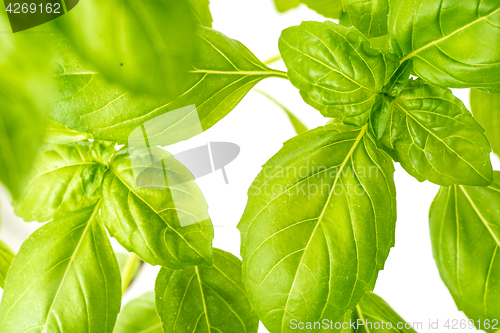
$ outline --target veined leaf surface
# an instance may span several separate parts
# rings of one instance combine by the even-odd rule
[[[483,326],[487,318],[492,324],[492,320],[500,318],[500,305],[498,301],[500,294],[500,259],[498,252],[500,245],[500,172],[494,171],[495,182],[488,187],[479,187],[456,185],[448,187],[442,187],[433,202],[429,213],[432,244],[434,257],[442,279],[448,288],[460,310],[476,323],[479,319],[481,323],[478,329],[488,332],[494,332],[498,330]]]
[[[111,1],[87,0],[81,2],[72,10],[54,21],[60,32],[66,36],[82,57],[90,62],[109,80],[137,93],[154,94],[175,98],[183,91],[187,74],[198,52],[196,44],[196,27],[197,19],[186,0],[155,0],[149,1],[121,0]]]
[[[201,264],[211,264],[213,231],[212,223],[208,215],[208,207],[202,194],[188,170],[172,158],[170,154],[160,149],[153,149],[150,156],[149,150],[141,151],[131,151],[124,149],[116,154],[109,169],[104,176],[103,187],[104,202],[100,218],[107,228],[110,234],[128,251],[136,253],[138,257],[149,264],[178,269]],[[133,169],[150,166],[142,163],[147,162],[152,155],[154,159],[171,161],[159,169],[162,177],[164,171],[169,174],[175,174],[179,177],[184,178],[182,184],[169,184],[164,188],[147,188],[139,187]]]
[[[421,79],[411,82],[392,103],[390,120],[382,139],[383,144],[387,147],[393,157],[400,162],[404,169],[414,177],[420,181],[428,180],[437,184],[447,186],[453,184],[480,185],[488,185],[493,181],[491,163],[489,155],[491,149],[483,129],[474,119],[461,101],[452,94],[450,90],[426,84]]]
[[[15,202],[15,213],[26,221],[46,222],[52,219],[94,204],[99,199],[100,193],[90,190],[101,185],[104,173],[108,167],[93,160],[91,153],[92,144],[86,140],[62,145],[54,144],[44,147],[39,153],[29,174],[20,199]]]
[[[330,124],[304,133],[288,141],[276,155],[266,163],[249,190],[249,199],[243,216],[238,226],[242,237],[243,277],[254,310],[271,333],[281,333],[294,332],[290,325],[292,319],[302,322],[336,319],[345,312],[353,310],[365,292],[373,289],[378,273],[382,269],[394,241],[396,213],[395,190],[393,179],[394,168],[391,159],[382,151],[377,148],[371,136],[367,134],[366,125],[359,129],[339,124]]]
[[[156,312],[155,303],[155,296],[153,292],[148,292],[140,297],[129,302],[122,310],[118,317],[114,333],[162,333],[162,330],[160,320]]]
[[[180,97],[173,101],[169,98],[155,97],[134,94],[104,81],[101,75],[84,66],[70,54],[69,49],[62,53],[64,57],[59,61],[60,69],[55,79],[59,89],[58,99],[51,115],[53,119],[65,124],[70,128],[90,133],[97,139],[116,141],[126,145],[130,132],[145,122],[161,115],[192,105],[196,107],[202,130],[207,130],[229,113],[255,84],[266,77],[286,77],[285,73],[271,69],[263,64],[242,44],[210,28],[199,28],[200,53],[188,78],[190,88],[184,91]],[[187,120],[172,124],[165,124],[163,134],[167,137],[175,137],[192,124]]]
[[[496,1],[470,0],[445,0],[441,1],[427,0],[418,1],[412,0],[390,0],[391,7],[388,26],[391,46],[394,51],[403,58],[401,62],[411,58],[413,65],[413,73],[431,83],[445,87],[460,88],[468,88],[473,87],[500,92],[500,49],[498,45],[500,38],[500,2]]]
[[[120,308],[121,298],[120,273],[108,237],[96,218],[99,208],[99,204],[62,216],[48,223],[33,233],[28,240],[24,242],[9,271],[0,309],[0,333],[21,333],[70,332],[81,333],[96,332],[111,333]]]
[[[233,332],[250,333],[257,333],[259,320],[250,307],[241,277],[241,261],[231,254],[218,249],[214,249],[213,263],[212,267],[204,266],[190,267],[181,271],[162,268],[158,276],[155,287],[157,312],[161,319],[163,332],[168,333],[216,332],[227,333]]]
[[[494,153],[500,156],[500,94],[493,94],[477,89],[471,89],[470,94],[471,111],[474,117],[485,129],[485,133],[490,143]]]
[[[211,28],[213,20],[212,17],[209,7],[209,0],[187,0],[191,7],[194,11],[195,16],[200,24],[206,27],[207,27]]]
[[[363,125],[367,120],[375,99],[396,69],[396,63],[391,55],[387,55],[370,47],[370,42],[355,29],[346,27],[328,21],[323,23],[315,22],[304,22],[299,26],[292,27],[284,30],[279,41],[280,52],[288,69],[288,76],[293,85],[299,89],[302,96],[306,102],[317,109],[326,117],[334,117],[355,125]]]
[[[387,34],[387,19],[389,12],[389,0],[343,0],[343,8],[349,15],[350,20],[353,25],[368,38],[379,37]]]

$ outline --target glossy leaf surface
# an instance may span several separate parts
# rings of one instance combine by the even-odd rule
[[[482,326],[487,318],[491,322],[500,317],[500,306],[498,302],[500,295],[500,276],[498,251],[500,244],[500,173],[495,171],[495,183],[487,187],[479,187],[455,185],[448,187],[442,187],[433,202],[430,211],[430,224],[433,253],[442,279],[445,283],[453,297],[459,309],[477,324],[478,319],[481,324],[478,328],[487,332],[497,332],[494,328]]]
[[[338,118],[352,124],[359,125],[366,123],[371,109],[378,94],[396,69],[396,64],[392,57],[371,48],[368,40],[355,29],[341,26],[329,21],[323,23],[315,22],[304,22],[299,26],[292,27],[284,30],[279,41],[280,52],[288,69],[288,76],[293,85],[299,89],[302,96],[306,102],[319,110],[324,116]]]
[[[180,94],[186,86],[186,76],[197,54],[195,31],[197,19],[186,0],[158,0],[148,1],[124,0],[110,1],[89,0],[80,2],[73,10],[54,21],[62,34],[66,36],[82,57],[90,62],[109,80],[137,93],[151,93],[174,98]]]
[[[490,143],[494,153],[500,156],[500,94],[493,94],[477,89],[471,89],[470,94],[471,111],[474,117],[485,130],[485,133]]]
[[[91,206],[58,218],[37,230],[23,244],[13,262],[8,275],[0,309],[0,333],[21,333],[70,332],[81,333],[96,332],[111,333],[120,308],[121,299],[120,276],[117,263],[107,235],[96,219],[98,212],[98,206]]]
[[[140,297],[129,302],[122,310],[118,317],[114,333],[162,333],[160,319],[156,313],[155,302],[155,296],[153,292],[148,292]]]
[[[124,149],[116,154],[111,165],[104,178],[103,187],[104,202],[100,217],[111,235],[128,251],[136,253],[138,257],[149,264],[180,269],[191,266],[211,263],[213,229],[211,221],[208,215],[208,207],[201,192],[197,186],[188,170],[179,163],[175,164],[168,153],[160,149],[154,149],[151,156],[149,151],[133,151],[131,156],[128,150]],[[137,186],[137,182],[134,174],[134,168],[148,167],[150,156],[172,162],[159,169],[160,174],[163,178],[163,172],[185,178],[185,182],[169,185],[165,188],[145,188]]]
[[[396,0],[390,2],[391,6],[389,21],[389,35],[392,49],[403,58],[401,62],[411,58],[413,65],[413,70],[416,75],[431,83],[445,87],[460,88],[476,87],[494,91],[500,91],[500,50],[498,46],[500,39],[500,2],[492,0],[487,1],[479,0],[445,0],[441,1],[427,0],[420,1],[408,0]]]
[[[122,144],[126,144],[130,133],[144,122],[194,104],[202,131],[206,130],[214,125],[231,111],[257,82],[267,77],[277,76],[286,77],[285,73],[269,69],[263,64],[242,44],[214,30],[207,28],[199,28],[199,34],[201,39],[200,54],[188,79],[190,87],[177,99],[172,102],[169,98],[151,97],[134,94],[104,81],[101,75],[82,65],[71,53],[67,46],[62,58],[59,62],[60,68],[56,77],[59,93],[55,108],[51,115],[56,120],[71,128],[90,133],[97,139],[116,141]],[[189,120],[162,123],[158,121],[163,128],[163,136],[174,139],[182,134],[193,124]],[[167,142],[163,146],[176,142]],[[180,141],[188,138],[182,137]]]
[[[358,129],[340,124],[330,124],[304,133],[286,142],[281,150],[266,163],[249,190],[249,199],[244,213],[238,227],[241,232],[244,282],[254,310],[270,332],[295,332],[289,325],[292,318],[300,322],[317,321],[326,318],[337,318],[345,312],[353,309],[366,291],[373,289],[379,270],[383,269],[385,261],[394,242],[396,208],[392,161],[385,153],[377,148],[371,136],[366,133],[366,126]]]
[[[11,265],[12,261],[14,257],[14,253],[12,251],[4,242],[0,241],[0,287],[3,288],[5,287],[5,281],[7,273]]]
[[[387,19],[389,12],[389,0],[343,0],[343,8],[349,15],[350,20],[353,25],[368,38],[379,37],[387,34]]]
[[[32,169],[28,177],[21,196],[15,205],[15,213],[26,221],[46,222],[52,219],[91,205],[97,201],[100,194],[92,190],[101,185],[103,176],[107,167],[93,160],[91,153],[92,143],[81,141],[63,145],[52,144],[45,147],[39,152]]]
[[[426,84],[421,80],[417,80],[410,83],[392,103],[390,120],[383,137],[382,141],[396,160],[400,162],[404,169],[414,177],[420,181],[428,180],[437,184],[447,186],[453,184],[480,185],[489,185],[492,181],[492,168],[489,155],[491,148],[484,134],[484,130],[474,119],[461,101],[452,94],[450,90]]]
[[[233,332],[250,333],[257,333],[259,320],[252,311],[246,295],[241,277],[241,261],[231,254],[218,249],[214,249],[213,263],[212,267],[204,266],[192,267],[179,271],[162,268],[158,276],[155,289],[157,311],[162,321],[163,333],[191,333],[214,332],[229,333]]]

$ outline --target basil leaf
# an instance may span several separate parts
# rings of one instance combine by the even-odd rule
[[[391,119],[381,142],[388,148],[394,158],[399,161],[404,169],[419,181],[428,180],[436,184],[447,186],[454,184],[477,185],[488,185],[493,181],[491,164],[489,154],[491,150],[483,129],[474,119],[461,101],[452,94],[450,90],[426,84],[421,79],[411,82],[391,104]]]
[[[252,311],[246,295],[241,277],[241,261],[231,254],[218,249],[214,249],[212,267],[200,266],[187,268],[181,271],[162,268],[157,278],[155,290],[157,312],[161,319],[163,332],[174,333],[209,332],[213,331],[225,332],[257,333],[259,320]]]
[[[155,308],[155,296],[153,292],[148,292],[140,297],[129,302],[123,309],[118,317],[114,333],[162,333],[161,324]]]
[[[387,18],[389,14],[389,0],[343,0],[343,10],[348,13],[351,23],[362,33],[368,38],[379,37],[387,34]]]
[[[50,79],[50,63],[52,56],[51,51],[46,48],[44,34],[26,32],[10,33],[11,29],[4,6],[3,1],[0,6],[0,59],[0,180],[7,188],[15,199],[20,194],[20,184],[29,171],[35,154],[43,141],[46,117],[52,98],[52,87]]]
[[[471,110],[474,117],[485,129],[485,133],[490,143],[494,153],[500,156],[500,125],[500,94],[491,94],[482,90],[472,89],[471,88],[470,95]]]
[[[138,257],[149,264],[178,269],[201,264],[211,264],[213,229],[211,221],[208,215],[208,207],[201,192],[187,169],[174,159],[166,151],[159,149],[130,151],[125,148],[116,154],[108,171],[104,177],[103,188],[104,202],[100,217],[111,235],[128,251],[136,253]],[[134,172],[134,168],[148,167],[150,159],[165,161],[165,166],[161,166],[158,170],[162,178],[165,171],[169,176],[168,183],[174,182],[167,187],[154,189],[139,187]],[[170,179],[171,173],[184,179],[176,183],[174,179]],[[166,181],[162,179],[163,185]]]
[[[456,4],[452,2],[427,0],[417,2],[413,0],[396,0],[390,2],[391,9],[388,23],[391,48],[402,57],[401,63],[408,59],[412,59],[414,73],[428,82],[445,87],[462,88],[475,87],[500,92],[500,50],[497,45],[500,37],[500,2],[487,2],[479,0],[465,1]]]
[[[409,81],[412,68],[412,63],[409,59],[400,65],[396,71],[389,80],[389,82],[383,87],[382,92],[392,97],[397,97],[400,93],[405,87]]]
[[[213,21],[211,13],[209,7],[209,0],[187,0],[187,1],[190,5],[199,24],[210,28],[212,27],[212,23]]]
[[[343,333],[346,332],[352,333],[363,332],[373,332],[416,333],[409,323],[406,323],[382,298],[371,292],[366,292],[354,311],[345,313],[336,323],[330,323],[330,328],[320,332],[332,332],[331,327],[337,328],[333,332]]]
[[[86,141],[93,138],[91,134],[85,133],[70,129],[64,125],[57,122],[51,121],[49,119],[49,123],[46,132],[45,141],[49,143],[56,144],[67,144],[82,141]]]
[[[278,11],[278,12],[283,13],[291,9],[298,7],[301,3],[300,1],[296,0],[274,0],[274,2],[275,6]]]
[[[119,253],[115,253],[121,275],[122,277],[127,264],[127,259],[129,258],[129,254]],[[138,260],[134,263],[132,270],[132,274],[130,278],[131,281],[136,277],[139,272],[142,265],[142,261]]]
[[[68,213],[93,204],[98,200],[100,194],[95,191],[101,185],[103,176],[107,167],[94,161],[91,156],[92,143],[83,141],[63,145],[50,144],[40,151],[29,174],[20,199],[14,203],[15,213],[26,221],[32,221],[45,222]]]
[[[96,219],[99,208],[99,204],[60,217],[38,229],[24,242],[9,271],[0,309],[0,331],[12,333],[31,332],[72,332],[79,333],[96,332],[111,333],[120,308],[121,297],[120,274],[108,237]]]
[[[294,332],[290,325],[292,318],[302,323],[337,318],[343,313],[354,309],[366,290],[372,290],[378,275],[394,243],[396,208],[392,161],[385,153],[377,148],[371,136],[366,133],[367,126],[357,129],[340,124],[333,124],[306,132],[286,142],[281,150],[263,166],[263,170],[256,178],[249,190],[249,199],[238,228],[241,232],[244,282],[254,310],[270,332]]]
[[[378,94],[396,69],[396,64],[391,55],[386,55],[371,48],[368,40],[355,29],[341,26],[329,21],[323,23],[315,22],[304,22],[299,26],[292,27],[284,30],[279,41],[280,52],[288,69],[288,75],[292,84],[300,90],[301,95],[306,102],[317,109],[326,117],[340,118],[345,122],[356,125],[362,125],[367,122],[372,107]]]
[[[475,322],[476,327],[487,332],[493,332],[497,330],[483,326],[484,320],[491,320],[500,318],[500,308],[497,301],[500,296],[500,273],[498,269],[499,261],[497,254],[500,244],[499,238],[500,222],[500,172],[494,171],[495,182],[487,187],[479,187],[456,185],[448,187],[442,187],[433,202],[429,214],[432,244],[434,256],[442,279],[445,283],[453,297],[459,309]],[[476,326],[479,319],[480,325]]]
[[[4,242],[0,241],[0,287],[3,288],[5,287],[5,282],[6,276],[15,255],[12,251]]]
[[[339,19],[342,13],[342,0],[300,0],[300,2],[304,3],[311,9],[324,16],[328,18]]]
[[[54,21],[60,31],[78,51],[82,58],[89,61],[109,80],[138,93],[151,93],[174,98],[182,93],[187,73],[193,63],[197,51],[196,40],[196,17],[185,0],[168,0],[139,2],[130,0],[115,2],[88,0],[80,3],[71,11]]]
[[[382,95],[378,96],[371,112],[371,122],[372,128],[375,134],[377,139],[381,138],[390,119],[391,113],[391,108],[392,98]]]
[[[56,79],[59,90],[59,96],[51,117],[71,128],[90,133],[97,139],[115,141],[126,145],[130,133],[144,122],[184,107],[195,105],[202,130],[207,130],[228,114],[257,82],[268,77],[286,77],[285,73],[270,69],[262,63],[242,44],[214,30],[207,28],[199,28],[199,35],[202,41],[200,47],[200,55],[194,65],[195,69],[190,74],[188,79],[190,88],[176,100],[172,101],[168,98],[152,97],[134,94],[118,87],[109,84],[98,74],[87,68],[80,65],[68,51],[61,53],[66,56],[59,61],[60,69]],[[171,141],[161,146],[177,142],[172,137],[180,141],[189,139],[183,136],[187,127],[192,127],[192,122],[186,121],[172,124],[164,124],[163,136]]]

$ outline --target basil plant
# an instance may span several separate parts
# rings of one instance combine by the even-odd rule
[[[270,333],[315,332],[417,332],[372,290],[395,242],[396,212],[395,162],[419,181],[428,181],[441,186],[429,212],[432,247],[439,272],[460,310],[470,319],[470,326],[489,333],[500,330],[500,173],[491,169],[490,152],[500,153],[500,3],[496,0],[275,0],[277,11],[284,12],[302,4],[324,16],[324,22],[308,21],[283,30],[277,44],[287,72],[269,67],[240,42],[213,28],[208,0],[82,0],[68,13],[37,27],[12,34],[5,4],[0,6],[0,54],[0,181],[10,193],[15,213],[25,221],[45,223],[25,240],[17,254],[0,241],[0,287],[4,288],[0,308],[0,333],[189,333],[257,333],[260,321]],[[241,236],[240,257],[212,247],[214,231],[206,202],[190,171],[163,147],[188,139],[208,129],[230,113],[257,83],[273,76],[290,81],[305,102],[325,116],[325,125],[309,131],[293,114],[270,95],[261,92],[284,108],[297,133],[265,164],[248,191],[248,201],[238,226]],[[161,266],[153,291],[122,305],[122,297],[142,265]],[[471,88],[471,113],[449,89]],[[131,254],[126,256],[113,252],[110,236]]]

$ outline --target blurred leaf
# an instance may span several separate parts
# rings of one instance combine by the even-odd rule
[[[130,255],[131,254],[119,253],[115,253],[119,267],[121,275],[123,276],[127,261]],[[136,277],[142,265],[142,261],[138,260],[134,262],[134,266],[132,270],[132,274],[131,279],[132,280]]]
[[[187,0],[189,4],[190,4],[194,11],[194,13],[197,19],[201,25],[211,28],[213,20],[212,17],[209,6],[209,0]]]
[[[155,289],[157,311],[162,321],[163,333],[190,333],[194,331],[199,332],[220,332],[257,333],[259,320],[252,310],[247,298],[241,276],[241,261],[231,254],[218,249],[214,249],[212,266],[202,266],[192,267],[181,270],[173,270],[162,268],[157,278]]]
[[[43,141],[46,120],[45,116],[49,109],[52,98],[51,70],[50,63],[52,56],[51,51],[46,45],[45,35],[38,33],[20,32],[13,34],[9,25],[4,7],[3,1],[0,5],[0,134],[0,181],[5,184],[15,199],[19,195],[21,182],[29,170],[36,152],[41,145]]]
[[[13,252],[4,242],[0,241],[0,287],[3,288],[5,287],[5,282],[6,276],[15,255]]]
[[[295,8],[301,4],[301,2],[297,0],[274,0],[274,2],[275,6],[278,11],[278,12],[283,13],[291,9]]]
[[[311,9],[322,15],[327,18],[339,19],[343,11],[342,6],[342,0],[301,0],[299,1],[305,4]]]
[[[106,82],[101,75],[81,63],[71,51],[63,41],[58,48],[63,50],[56,79],[59,94],[51,117],[71,128],[90,133],[97,139],[116,141],[121,144],[126,144],[131,132],[145,122],[160,116],[173,115],[182,108],[192,106],[196,108],[195,116],[199,119],[201,130],[207,130],[228,114],[241,100],[253,86],[263,79],[269,77],[286,77],[285,73],[271,69],[263,64],[242,44],[210,28],[199,28],[199,34],[201,39],[200,54],[195,63],[193,71],[189,75],[190,88],[174,102],[167,98],[146,96],[130,92]],[[186,130],[192,127],[191,117],[186,117],[183,122],[181,117],[173,123],[156,122],[157,126],[162,127],[163,137],[171,141],[160,143],[163,146],[187,139]]]
[[[307,131],[308,129],[289,109],[282,104],[273,97],[265,92],[257,89],[254,90],[256,91],[264,96],[270,100],[283,110],[286,114],[291,122],[295,130],[296,134],[300,134]]]
[[[128,0],[112,1],[87,0],[79,2],[74,9],[54,21],[60,32],[67,37],[83,58],[88,61],[109,80],[135,92],[158,94],[171,99],[180,95],[185,90],[186,76],[193,63],[197,52],[195,31],[197,19],[185,0],[142,1]]]
[[[155,301],[155,296],[153,292],[149,292],[129,302],[122,310],[118,318],[115,328],[114,333],[162,333],[162,330],[160,320],[156,312]]]
[[[77,131],[69,128],[62,124],[54,121],[48,120],[48,126],[46,132],[45,141],[49,143],[56,144],[67,144],[81,141],[85,141],[93,138],[91,134]]]
[[[500,156],[500,94],[491,94],[485,91],[475,89],[471,89],[470,94],[470,98],[471,110],[474,117],[485,129],[485,133],[492,147],[494,153],[498,156]]]

